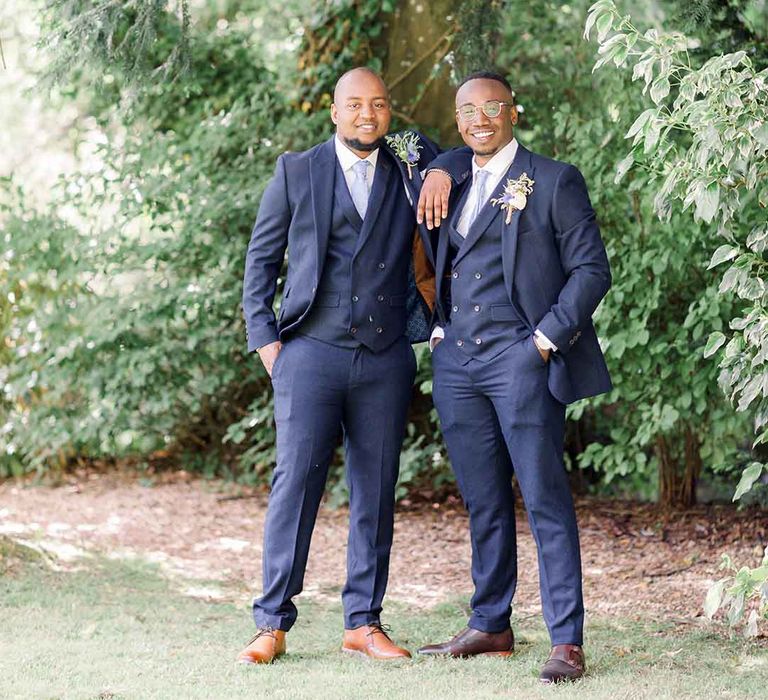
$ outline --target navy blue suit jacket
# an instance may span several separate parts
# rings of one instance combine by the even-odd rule
[[[502,227],[501,261],[506,289],[511,302],[532,332],[537,328],[559,348],[550,355],[548,386],[554,397],[565,404],[612,389],[607,367],[590,317],[611,286],[611,274],[605,249],[583,177],[574,166],[534,154],[520,145],[514,160],[492,197],[499,198],[507,179],[518,179],[524,172],[534,181],[533,190],[524,209],[513,214],[510,223],[506,224],[506,212],[488,202],[479,214],[454,262],[458,262],[490,226]],[[449,254],[447,230],[440,235],[436,257],[437,303],[442,304]],[[438,168],[455,167],[456,159],[470,154],[470,148],[454,150],[437,158],[431,166]],[[458,185],[450,195],[454,207],[472,181],[471,167],[458,174]],[[439,308],[438,317],[446,318],[445,309]]]
[[[283,154],[278,158],[274,175],[268,184],[262,198],[247,253],[243,297],[243,303],[249,352],[279,339],[297,328],[310,310],[322,272],[330,233],[336,163],[334,136],[305,152]],[[408,178],[406,165],[385,144],[381,147],[397,165],[402,176],[396,186],[407,187],[415,210],[421,186],[420,169],[424,169],[439,152],[438,147],[423,135],[418,134],[422,146],[419,163]],[[279,274],[288,248],[288,269],[286,287],[278,320],[272,308]],[[392,216],[391,212],[381,212],[383,193],[375,181],[367,209],[374,218]],[[434,247],[426,228],[421,225],[418,229],[429,264],[434,268]],[[453,157],[446,167],[463,172],[472,155],[462,154]],[[425,340],[429,326],[425,323],[423,336],[411,340]],[[415,217],[411,217],[411,232],[416,229]]]

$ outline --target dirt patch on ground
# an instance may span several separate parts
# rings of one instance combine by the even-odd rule
[[[99,552],[115,558],[141,558],[157,562],[189,594],[215,598],[220,597],[244,601],[260,591],[261,541],[267,500],[265,494],[219,483],[197,480],[178,472],[150,482],[130,474],[87,474],[57,488],[12,482],[0,483],[0,534],[39,547],[64,565]],[[716,576],[721,554],[728,553],[738,565],[756,566],[768,541],[768,514],[764,511],[739,512],[730,506],[704,507],[664,515],[654,507],[614,501],[581,500],[577,504],[582,546],[585,599],[588,612],[687,620],[699,617],[706,589]],[[469,537],[466,512],[456,501],[440,504],[424,504],[398,510],[388,592],[389,598],[427,607],[450,598],[467,597],[471,590]],[[345,578],[347,511],[322,509],[314,535],[303,595],[310,597],[338,597]],[[518,502],[518,545],[519,579],[515,610],[517,615],[535,614],[540,610],[536,551],[522,507]]]

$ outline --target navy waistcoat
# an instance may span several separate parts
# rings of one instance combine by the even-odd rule
[[[530,330],[510,301],[504,282],[502,262],[502,226],[490,226],[457,265],[452,265],[450,283],[450,322],[446,329],[446,340],[467,358],[488,362],[513,344],[530,334]],[[466,242],[456,229],[459,218],[458,212],[448,225],[452,257]]]
[[[365,220],[361,219],[354,205],[340,166],[336,161],[330,231],[321,275],[312,307],[295,331],[332,344],[354,348],[361,344],[377,353],[405,334],[407,317],[406,308],[409,269],[415,224],[415,219],[406,195],[399,171],[382,148],[379,154]]]

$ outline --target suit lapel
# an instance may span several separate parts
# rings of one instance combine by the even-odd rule
[[[520,211],[513,213],[510,223],[506,224],[506,212],[502,211],[500,205],[493,206],[490,200],[498,197],[505,187],[507,180],[519,178],[526,170],[530,170],[530,152],[519,145],[514,159],[508,170],[490,194],[488,199],[470,228],[463,244],[457,253],[454,264],[458,263],[476,243],[486,230],[499,219],[504,231],[504,239],[517,238],[517,228],[519,223]]]
[[[332,222],[332,212],[336,170],[336,161],[334,137],[323,143],[310,161],[310,186],[315,227],[317,251],[316,270],[316,280],[320,281],[328,244]]]
[[[442,288],[445,276],[449,271],[445,269],[448,257],[448,252],[450,244],[451,230],[455,231],[462,211],[467,199],[471,185],[471,179],[464,181],[463,185],[458,185],[459,190],[452,205],[450,206],[449,217],[441,226],[439,230],[438,245],[436,256],[436,292],[437,303],[440,304],[442,297]]]
[[[370,237],[381,211],[383,202],[393,175],[399,172],[394,169],[386,151],[382,148],[379,153],[372,187],[365,216],[360,233],[355,253],[357,255]]]
[[[512,304],[516,304],[515,296],[513,292],[514,274],[518,241],[518,229],[522,213],[520,209],[512,214],[509,224],[504,223],[502,231],[502,262],[505,285]],[[531,179],[535,180],[535,174],[532,164],[530,151],[518,145],[518,151],[514,161],[507,174],[503,179],[499,191],[503,188],[507,179],[517,179],[525,172]],[[527,318],[518,306],[518,312],[523,319]]]

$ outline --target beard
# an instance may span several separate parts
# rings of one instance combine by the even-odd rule
[[[382,138],[377,138],[373,143],[365,143],[356,138],[352,138],[342,137],[343,142],[350,148],[356,150],[366,152],[372,152],[378,148],[379,148],[383,140]]]

